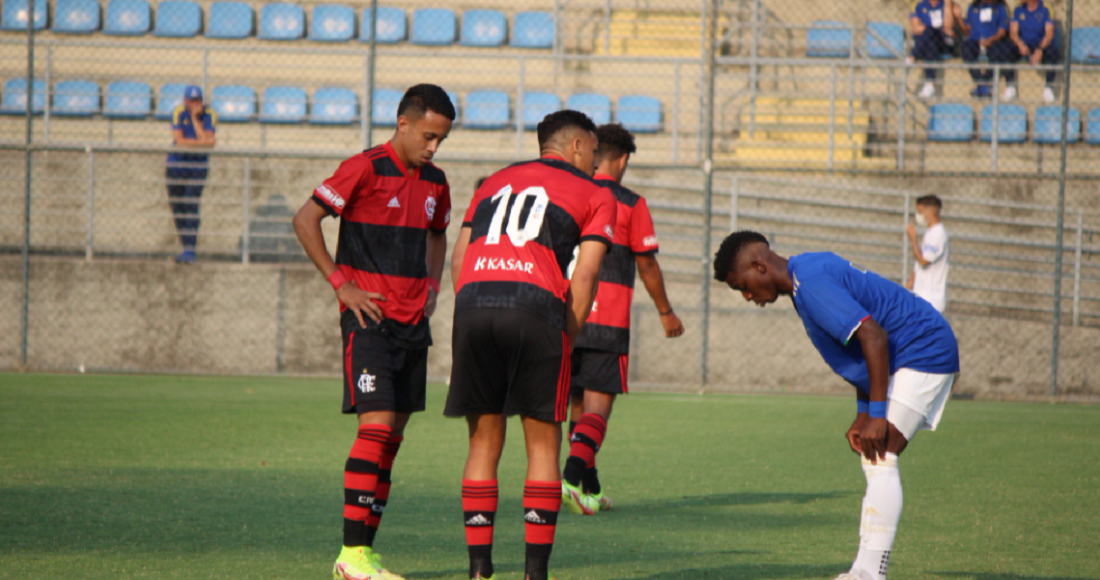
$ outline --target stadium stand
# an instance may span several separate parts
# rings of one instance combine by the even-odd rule
[[[0,15],[0,30],[15,31],[26,31],[28,22],[28,5],[27,0],[5,0]],[[48,20],[48,6],[46,0],[35,0],[34,7],[35,12],[34,19],[34,30],[41,30],[45,28]]]
[[[660,101],[653,97],[641,95],[627,95],[619,98],[616,107],[615,121],[620,123],[627,129],[636,133],[656,133],[662,130],[662,110]]]
[[[101,11],[99,3],[95,0],[58,0],[55,9],[52,31],[56,33],[71,34],[90,34],[100,29]]]
[[[456,118],[453,122],[453,124],[457,124],[461,123],[462,115],[461,117],[460,99],[457,93],[450,91],[446,91],[451,102],[455,110]]]
[[[530,11],[516,13],[512,29],[510,45],[519,48],[544,49],[553,47],[555,35],[555,25],[553,15],[547,12]]]
[[[351,40],[355,34],[355,14],[353,9],[347,6],[326,4],[316,6],[312,9],[308,36],[308,40],[328,42],[339,42]]]
[[[997,135],[999,143],[1022,143],[1026,141],[1028,134],[1028,115],[1026,110],[1023,106],[1010,104],[999,104],[997,111]],[[985,105],[981,111],[981,116],[979,137],[982,142],[991,142],[993,131],[993,122],[994,110],[993,105]]]
[[[349,124],[357,120],[358,116],[358,99],[354,92],[345,88],[333,88],[323,88],[315,90],[309,123],[326,125]]]
[[[412,30],[410,36],[410,42],[419,45],[441,46],[453,44],[456,38],[457,27],[455,14],[453,10],[440,8],[422,8],[416,10],[413,15]]]
[[[849,57],[852,45],[852,31],[849,24],[841,21],[823,20],[818,20],[813,22],[806,35],[806,54],[810,57],[819,57],[834,58]]]
[[[1088,112],[1086,130],[1085,141],[1090,144],[1096,145],[1100,145],[1100,108],[1094,108]]]
[[[463,123],[466,128],[479,129],[502,129],[508,126],[510,119],[510,99],[506,93],[495,91],[485,90],[468,93],[465,102],[465,113],[463,119]]]
[[[208,22],[206,29],[205,36],[209,38],[230,39],[243,39],[253,35],[255,26],[255,17],[251,5],[244,2],[232,1],[215,2],[210,6]]]
[[[262,7],[260,14],[258,38],[265,40],[275,40],[284,41],[295,40],[303,38],[305,29],[305,19],[303,7],[288,3],[269,3]]]
[[[151,10],[146,0],[110,0],[107,6],[103,32],[108,35],[127,36],[135,36],[147,34],[150,30],[151,24]]]
[[[1100,64],[1100,27],[1079,27],[1072,30],[1071,62],[1078,64]]]
[[[90,117],[99,112],[100,102],[100,88],[95,82],[81,80],[68,80],[59,82],[54,86],[53,104],[51,110],[51,114],[59,116],[84,117]]]
[[[391,89],[375,89],[372,98],[372,124],[378,126],[389,127],[396,126],[397,118],[396,111],[404,93]]]
[[[103,112],[103,117],[118,119],[138,119],[147,117],[151,111],[151,105],[152,95],[150,87],[145,83],[129,81],[118,81],[108,84],[106,91],[106,100]]]
[[[27,103],[27,83],[25,78],[14,78],[6,81],[3,86],[3,94],[0,100],[0,113],[8,115],[25,115]],[[34,79],[33,84],[32,113],[37,114],[44,112],[46,100],[46,85],[44,80]]]
[[[598,30],[597,35],[602,35],[606,42],[606,54],[616,56],[646,56],[696,58],[700,53],[700,38],[702,30],[698,12],[661,10],[617,10],[612,10],[611,20],[606,31]],[[600,43],[601,52],[605,43]]]
[[[211,105],[218,116],[218,121],[234,123],[249,122],[255,117],[257,100],[255,91],[251,87],[236,85],[225,85],[212,88]]]
[[[566,108],[576,110],[586,114],[589,117],[598,125],[609,123],[611,119],[611,101],[607,96],[594,93],[579,93],[569,96],[565,104]]]
[[[521,115],[521,121],[525,130],[535,130],[539,122],[547,115],[551,113],[562,109],[562,101],[556,94],[541,92],[528,92],[523,94],[523,109]]]
[[[188,38],[197,36],[201,33],[203,24],[203,11],[197,3],[189,0],[166,0],[158,3],[155,21],[154,36],[167,37]]]
[[[299,123],[306,119],[307,99],[305,91],[298,87],[284,86],[272,86],[264,90],[263,94],[259,119],[261,123],[288,124]]]
[[[941,103],[932,106],[929,111],[928,134],[928,140],[946,142],[967,142],[973,140],[974,126],[974,112],[971,106],[957,103]]]
[[[407,18],[405,12],[398,8],[377,6],[378,24],[373,29],[377,34],[376,42],[389,44],[398,43],[405,40],[407,36]],[[370,42],[372,33],[370,8],[362,10],[359,40],[365,42]]]
[[[179,83],[170,83],[161,86],[158,92],[157,106],[153,117],[158,120],[171,120],[176,107],[182,104],[183,94],[187,84]]]
[[[906,40],[905,29],[901,26],[893,23],[883,22],[868,22],[865,36],[864,51],[868,57],[880,59],[900,59],[906,57]]]
[[[1066,137],[1067,143],[1075,143],[1081,140],[1081,114],[1076,108],[1069,108],[1068,121],[1063,122],[1061,107],[1053,106],[1039,107],[1035,112],[1032,139],[1035,143],[1046,144],[1061,144],[1063,127],[1066,131]]]
[[[464,46],[483,47],[496,47],[504,45],[507,34],[507,20],[502,12],[494,10],[468,10],[462,14],[461,36],[459,44]]]

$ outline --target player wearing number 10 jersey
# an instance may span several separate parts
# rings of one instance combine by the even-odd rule
[[[526,525],[526,580],[545,580],[561,498],[559,462],[561,425],[567,414],[571,348],[593,304],[601,261],[614,236],[616,205],[611,193],[591,179],[598,140],[594,123],[582,113],[567,110],[550,114],[537,126],[541,159],[511,166],[489,177],[478,190],[466,214],[452,260],[452,275],[456,285],[452,376],[445,412],[448,417],[464,416],[468,421],[470,450],[463,477],[463,508],[470,559],[470,578],[490,579],[494,573],[491,558],[493,526],[497,504],[497,468],[504,441],[506,415],[521,415],[527,444],[528,462],[523,506]],[[566,278],[578,246],[571,279]]]

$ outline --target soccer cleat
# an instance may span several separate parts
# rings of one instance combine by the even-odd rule
[[[185,250],[180,254],[176,256],[175,261],[182,264],[191,264],[195,263],[196,259],[196,253],[192,250]]]
[[[1017,89],[1013,86],[1010,85],[1005,88],[1002,98],[1006,102],[1015,100],[1017,96]]]
[[[363,546],[353,547],[344,546],[333,567],[333,579],[338,580],[386,580],[381,572],[377,569],[372,560],[373,555],[371,549]]]
[[[405,578],[384,568],[381,563],[381,555],[369,548],[367,548],[368,558],[370,562],[379,573],[383,580],[405,580]]]
[[[589,494],[589,497],[596,501],[599,507],[599,511],[609,511],[612,509],[613,501],[601,491],[600,493],[596,494]]]
[[[562,502],[568,509],[572,513],[576,515],[593,515],[600,510],[600,504],[590,495],[585,493],[578,487],[572,486],[562,479]]]
[[[970,94],[973,98],[984,99],[990,97],[990,87],[986,85],[979,85],[972,90]]]
[[[925,82],[923,86],[918,95],[922,99],[932,99],[935,95],[935,88],[933,82]]]
[[[471,580],[494,580],[494,576],[493,575],[487,576],[482,576],[479,572],[475,577],[470,579]]]
[[[861,578],[848,572],[841,574],[834,578],[834,580],[862,580]]]
[[[1044,88],[1043,93],[1043,102],[1049,104],[1055,102],[1055,96],[1054,92],[1052,88],[1048,86]]]

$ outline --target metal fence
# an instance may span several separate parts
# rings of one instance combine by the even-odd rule
[[[449,90],[460,117],[436,161],[448,174],[457,211],[467,205],[477,179],[511,162],[538,155],[533,128],[546,112],[579,107],[599,122],[622,122],[637,134],[638,148],[625,182],[648,198],[662,243],[660,258],[674,304],[689,330],[681,340],[665,340],[644,291],[635,300],[631,378],[653,388],[842,391],[815,354],[789,307],[755,311],[710,279],[710,259],[724,233],[739,226],[765,232],[781,253],[832,250],[903,283],[914,263],[905,232],[917,195],[940,194],[952,245],[948,315],[963,345],[964,378],[958,392],[1003,398],[1100,396],[1092,358],[1100,345],[1100,203],[1100,41],[1094,38],[1100,7],[1052,5],[1063,59],[1058,63],[963,61],[950,53],[930,63],[913,59],[909,4],[739,0],[472,0],[460,3],[420,1],[391,5],[251,4],[253,14],[237,18],[204,1],[179,14],[153,6],[144,14],[71,14],[34,2],[5,0],[0,46],[0,366],[17,368],[240,373],[337,373],[336,307],[295,240],[289,217],[342,158],[389,138],[404,87],[431,81]],[[198,85],[220,118],[201,200],[168,194],[169,126],[187,84]],[[440,380],[448,375],[450,299],[444,294],[437,317],[430,373]],[[179,266],[180,234],[198,235],[198,264]],[[991,69],[989,97],[974,100],[969,70]],[[175,222],[186,209],[197,206],[202,222]],[[337,225],[326,220],[325,233],[332,249]]]

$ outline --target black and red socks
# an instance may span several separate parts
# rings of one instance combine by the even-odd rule
[[[357,438],[351,450],[345,467],[344,512],[344,546],[371,546],[374,534],[367,525],[373,513],[377,496],[380,466],[385,448],[391,437],[391,427],[383,424],[366,424],[359,427]]]
[[[498,503],[498,487],[497,480],[474,480],[462,479],[462,500],[465,530],[470,562],[469,578],[487,578],[493,576],[492,551],[494,524]]]

